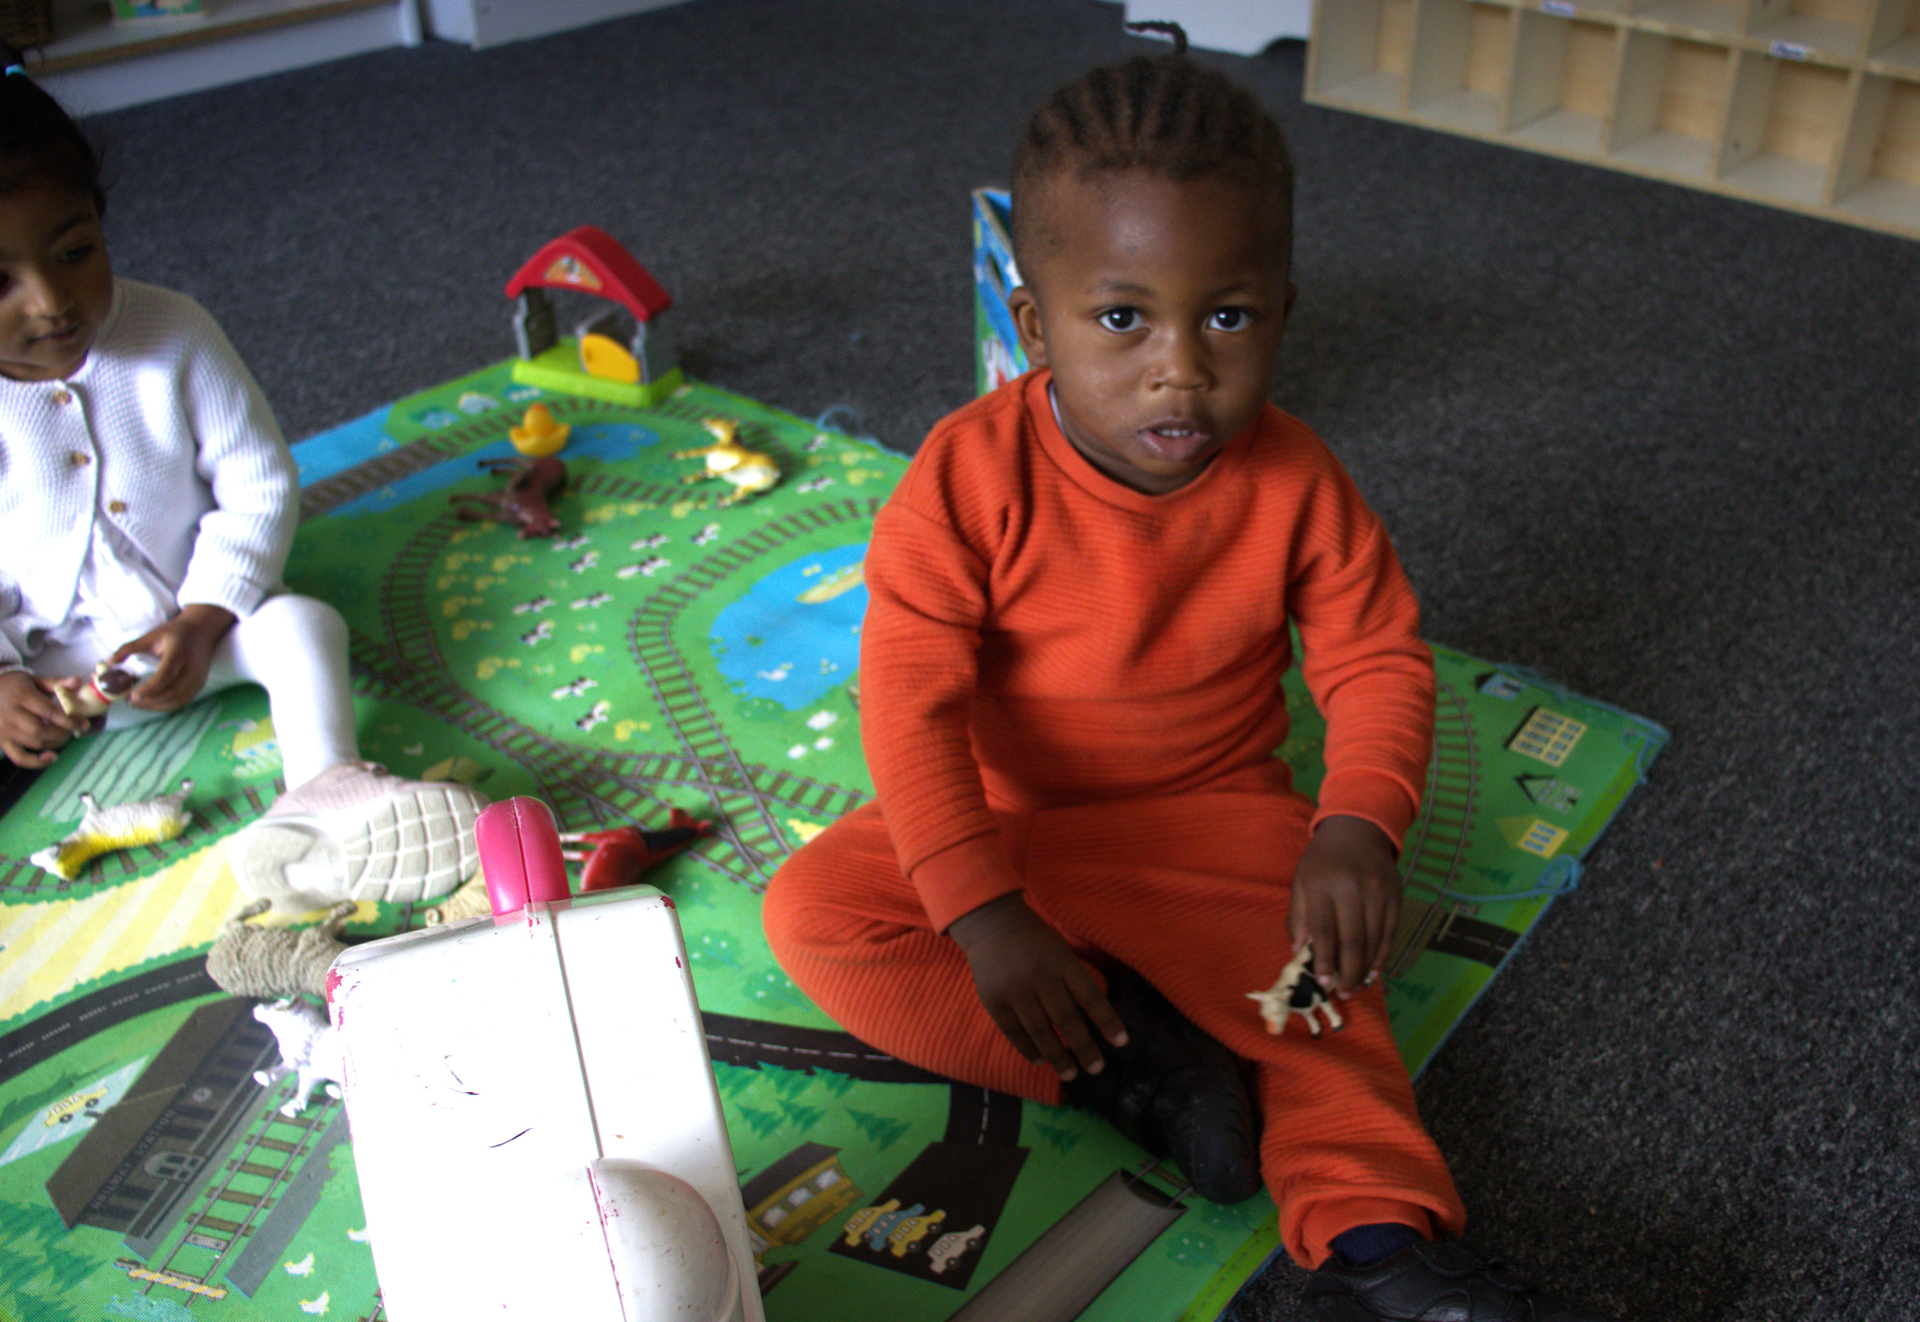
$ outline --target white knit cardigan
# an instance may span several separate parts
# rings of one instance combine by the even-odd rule
[[[110,311],[82,367],[67,380],[24,382],[0,377],[0,668],[17,668],[28,644],[20,618],[60,621],[71,608],[96,519],[108,519],[126,535],[175,591],[179,604],[212,603],[245,618],[278,586],[299,517],[297,469],[272,411],[257,384],[211,315],[185,295],[118,278]]]

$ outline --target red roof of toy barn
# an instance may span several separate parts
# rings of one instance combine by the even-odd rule
[[[511,299],[529,287],[578,290],[618,301],[642,323],[670,308],[673,300],[638,261],[605,232],[587,224],[546,243],[508,282],[505,292]]]

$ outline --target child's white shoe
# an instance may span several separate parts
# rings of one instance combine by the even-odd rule
[[[320,910],[343,900],[402,902],[436,898],[454,890],[479,867],[474,822],[488,799],[462,784],[405,780],[372,763],[352,762],[337,765],[279,798],[259,820],[232,837],[227,854],[242,893],[286,910]]]

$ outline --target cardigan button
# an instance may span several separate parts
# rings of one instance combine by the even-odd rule
[[[54,393],[52,397],[53,402],[57,405],[63,406],[72,402],[73,396],[69,391],[63,389]]]
[[[90,456],[83,452],[75,452],[70,453],[69,459],[71,466],[78,468],[87,466],[91,461]]]
[[[115,514],[121,514],[125,512],[127,507],[124,501],[118,500],[114,500],[109,503],[108,508],[109,512]]]

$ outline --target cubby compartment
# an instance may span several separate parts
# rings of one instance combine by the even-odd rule
[[[1316,0],[1306,100],[1579,160],[1920,239],[1920,0]]]
[[[1415,15],[1413,60],[1408,74],[1407,112],[1416,119],[1455,131],[1478,135],[1492,135],[1501,131],[1512,60],[1516,11],[1508,6],[1467,0],[1422,0]]]
[[[1703,182],[1713,179],[1732,83],[1733,57],[1728,48],[1672,37],[1656,31],[1626,30],[1622,44],[1619,89],[1607,148],[1619,164],[1654,175],[1690,182]]]
[[[1920,83],[1865,74],[1860,80],[1846,142],[1835,173],[1832,206],[1839,214],[1876,227],[1920,229]]]
[[[1823,56],[1843,60],[1856,60],[1866,53],[1868,26],[1877,0],[1751,0],[1748,23],[1751,34],[1770,43],[1777,53],[1793,57]]]
[[[1541,12],[1517,11],[1513,62],[1503,127],[1529,146],[1548,151],[1589,156],[1603,152],[1618,76],[1620,30],[1612,24],[1558,17]]]
[[[1413,39],[1415,0],[1345,0],[1317,8],[1313,38],[1309,49],[1308,94],[1313,100],[1370,113],[1396,115],[1404,111]]]
[[[1880,6],[1873,20],[1868,40],[1868,56],[1874,62],[1896,72],[1904,72],[1920,78],[1920,0],[1880,0]]]
[[[1801,207],[1819,206],[1825,198],[1829,174],[1845,123],[1848,101],[1848,72],[1838,67],[1777,58],[1742,49],[1736,53],[1733,89],[1718,174],[1727,187]]]
[[[1629,7],[1629,13],[1651,24],[1671,30],[1691,32],[1705,38],[1732,37],[1740,32],[1747,13],[1746,0],[1633,0]]]

